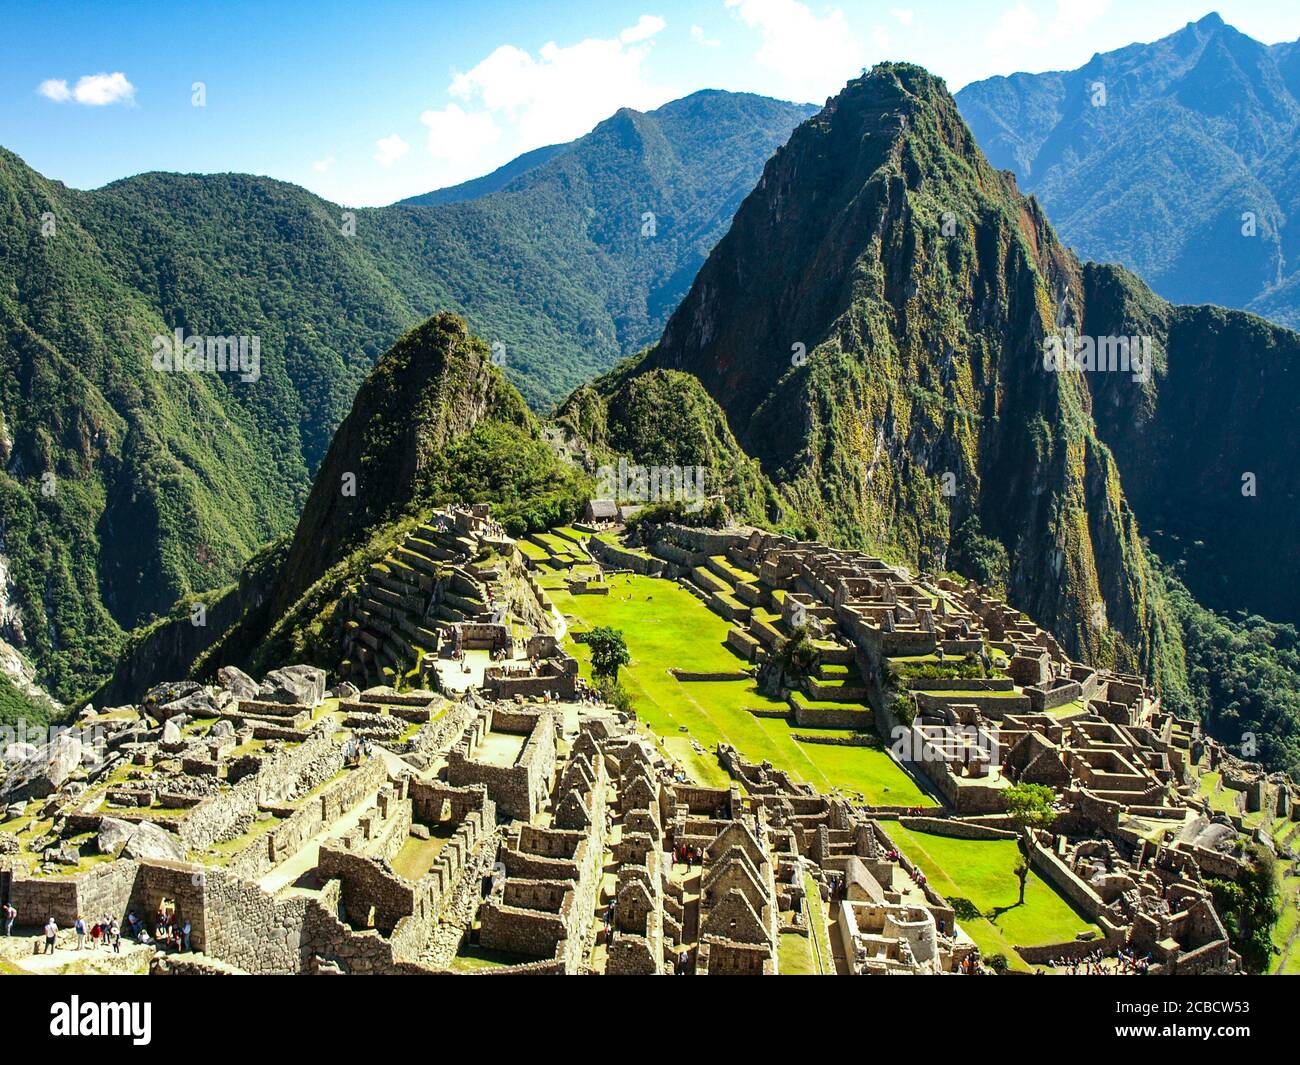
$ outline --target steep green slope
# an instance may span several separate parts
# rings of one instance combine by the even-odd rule
[[[457,184],[399,201],[399,205],[420,206],[433,206],[473,200],[497,191],[567,148],[569,144],[556,144],[535,149],[519,156],[486,175]]]
[[[55,695],[66,700],[78,692],[79,679],[105,671],[122,637],[120,625],[161,609],[188,591],[222,581],[297,508],[296,486],[306,474],[295,430],[259,410],[283,380],[283,370],[269,364],[256,387],[229,375],[157,373],[152,368],[152,337],[172,330],[168,322],[114,270],[81,208],[84,198],[0,156],[0,354],[0,458],[0,561],[8,574],[6,598],[16,605],[0,635],[26,651]],[[56,232],[44,236],[41,229],[52,216]]]
[[[651,339],[770,152],[808,108],[747,96],[706,92],[645,115],[623,111],[585,138],[520,164],[500,188],[469,203],[465,189],[442,204],[347,212],[291,185],[248,176],[144,174],[85,194],[46,180],[0,149],[0,564],[9,575],[2,636],[25,650],[54,694],[69,701],[108,669],[126,630],[161,614],[179,598],[230,584],[256,548],[291,527],[334,432],[375,358],[421,318],[444,306],[465,312],[530,403],[542,407]],[[157,373],[151,368],[152,339],[180,328],[185,335],[257,337],[261,355],[258,380],[206,373]],[[646,211],[657,213],[655,236],[640,236]]]
[[[1300,447],[1300,429],[1295,416],[1300,400],[1300,335],[1245,313],[1213,307],[1174,307],[1162,301],[1123,268],[1090,264],[1085,268],[1086,330],[1090,335],[1147,335],[1164,355],[1148,383],[1137,389],[1120,374],[1089,374],[1098,433],[1114,451],[1128,500],[1157,553],[1169,564],[1181,563],[1182,580],[1202,604],[1227,613],[1242,608],[1282,621],[1300,621],[1300,475],[1292,458]]]
[[[701,490],[706,496],[722,495],[735,519],[760,525],[789,524],[798,520],[759,467],[738,445],[719,406],[694,376],[676,371],[653,370],[647,373],[629,373],[637,364],[633,361],[572,394],[561,409],[557,423],[580,441],[594,470],[606,471],[603,480],[612,480],[618,486],[619,461],[642,467],[700,467]],[[632,502],[648,502],[615,490],[613,494]],[[596,490],[604,493],[607,487],[598,476]]]
[[[1213,13],[1163,39],[1095,56],[1079,70],[993,78],[967,86],[956,98],[979,143],[995,166],[1014,169],[1022,187],[1039,197],[1061,235],[1083,258],[1118,262],[1138,272],[1160,294],[1178,303],[1211,303],[1252,310],[1294,327],[1300,326],[1300,291],[1296,266],[1300,242],[1300,167],[1295,166],[1300,116],[1299,52],[1294,44],[1268,46],[1246,37]],[[1245,235],[1248,213],[1255,228]]]
[[[941,82],[915,66],[882,65],[849,86],[775,155],[641,369],[675,369],[694,374],[721,406],[738,440],[801,513],[839,540],[928,568],[945,568],[952,534],[972,518],[1005,544],[1011,560],[1008,596],[1057,632],[1074,651],[1098,662],[1161,672],[1169,687],[1181,683],[1181,657],[1152,585],[1133,517],[1124,503],[1114,459],[1091,425],[1091,398],[1082,376],[1043,370],[1045,338],[1084,322],[1082,273],[1037,209],[984,160]]]

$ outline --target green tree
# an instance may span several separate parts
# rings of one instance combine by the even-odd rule
[[[1008,580],[1010,569],[1008,554],[1003,544],[994,538],[985,535],[978,517],[972,516],[959,527],[952,539],[949,558],[949,564],[953,570],[994,589],[1005,589]]]
[[[805,625],[793,630],[791,636],[783,640],[772,657],[764,665],[761,676],[763,689],[773,695],[792,687],[812,673],[817,658],[817,650],[809,636]]]
[[[1053,790],[1046,785],[1022,783],[1009,787],[1004,793],[1007,812],[1020,831],[1022,852],[1017,857],[1014,872],[1019,882],[1019,904],[1023,905],[1030,865],[1028,859],[1032,831],[1048,828],[1056,818],[1056,812],[1052,807],[1055,796]]]
[[[1213,895],[1216,910],[1223,921],[1233,946],[1242,956],[1246,969],[1253,973],[1265,973],[1276,950],[1272,940],[1272,932],[1280,913],[1274,857],[1264,848],[1255,846],[1250,856],[1252,860],[1249,871],[1237,880],[1210,879],[1206,882]]]
[[[588,633],[587,641],[591,654],[593,675],[598,678],[607,678],[613,682],[617,682],[619,668],[630,664],[631,658],[622,632],[607,626],[600,626],[593,629]]]

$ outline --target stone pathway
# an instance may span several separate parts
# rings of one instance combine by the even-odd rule
[[[154,948],[122,939],[121,954],[116,954],[109,948],[75,950],[75,934],[60,932],[56,942],[56,951],[52,954],[32,954],[33,943],[37,941],[44,950],[44,935],[40,929],[24,929],[21,936],[16,928],[14,937],[0,938],[0,958],[23,973],[39,975],[63,974],[67,970],[82,973],[122,973],[130,971],[147,972],[148,960],[154,953]]]

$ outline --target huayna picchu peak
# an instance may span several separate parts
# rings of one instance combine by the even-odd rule
[[[930,33],[937,70],[892,59],[861,67],[863,13],[790,4],[727,3],[728,20],[639,14],[612,37],[504,45],[476,57],[441,12],[408,12],[407,31],[452,71],[445,94],[402,120],[399,96],[345,108],[309,168],[316,191],[348,189],[388,207],[347,207],[276,177],[152,170],[82,191],[0,157],[0,905],[0,975],[1259,975],[1300,973],[1300,564],[1293,462],[1300,334],[1247,309],[1167,301],[1198,268],[1185,247],[1133,254],[1122,193],[1096,175],[1061,176],[1105,135],[1131,160],[1135,125],[1165,154],[1132,184],[1167,189],[1234,169],[1273,175],[1300,125],[1293,45],[1261,45],[1213,15],[1153,44],[1110,51],[1115,14],[945,12],[892,10],[896,34]],[[1008,1040],[1249,1036],[1254,980],[1184,994],[983,981],[953,987]],[[62,147],[72,117],[157,130],[158,81],[68,70],[32,82]],[[215,146],[238,114],[265,172],[292,177],[237,92],[211,78],[191,90]],[[51,1009],[51,1034],[152,1037],[147,1017],[81,994]],[[717,82],[826,99],[822,108],[709,87],[663,104],[661,55],[690,44],[682,73],[717,61]],[[950,91],[943,75],[990,73],[1032,36],[1043,49],[1030,65],[1094,59],[1068,74],[1016,74]],[[366,1017],[367,983],[328,981],[305,1015]],[[1255,209],[1281,259],[1288,241],[1277,204]],[[742,31],[764,42],[739,79],[731,54]],[[393,46],[390,75],[427,94],[416,68]],[[943,991],[918,996],[912,1020],[951,1010]],[[385,985],[382,1017],[400,1025],[402,986]],[[268,1046],[300,1010],[282,991]],[[1224,272],[1258,259],[1224,244]],[[307,30],[285,27],[285,59]],[[586,25],[580,10],[537,19]]]

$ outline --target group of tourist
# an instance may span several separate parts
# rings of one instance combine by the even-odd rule
[[[86,949],[86,939],[90,940],[89,949],[96,950],[102,947],[106,949],[111,946],[115,953],[120,953],[120,926],[117,920],[106,914],[90,926],[80,913],[73,924],[77,942],[76,950]],[[51,951],[49,926],[46,927],[47,949]],[[48,925],[54,924],[52,916]]]
[[[192,924],[187,918],[183,923],[177,920],[174,908],[160,905],[155,918],[153,935],[133,910],[128,915],[128,932],[131,939],[143,945],[153,944],[160,949],[170,949],[180,952],[189,952],[191,948]]]
[[[575,697],[578,702],[585,705],[600,705],[603,701],[601,697],[597,691],[589,687],[584,680],[579,679],[576,686]]]
[[[344,766],[353,767],[369,759],[373,750],[369,739],[363,736],[349,736],[343,747]]]
[[[1150,966],[1150,955],[1139,956],[1136,952],[1121,948],[1113,958],[1105,956],[1099,949],[1079,959],[1054,959],[1048,963],[1054,969],[1073,975],[1148,975]],[[1043,970],[1039,969],[1037,974],[1042,974]]]
[[[674,863],[691,866],[703,863],[703,849],[698,847],[679,843],[674,848]]]
[[[114,953],[120,953],[121,930],[117,920],[106,915],[90,925],[84,917],[79,913],[74,920],[73,929],[76,939],[76,950],[95,950],[112,947]],[[51,914],[43,929],[45,941],[43,954],[53,955],[56,951],[57,939],[59,925]],[[11,934],[12,920],[8,917],[11,911],[16,919],[17,911],[14,907],[6,905],[6,935]]]

